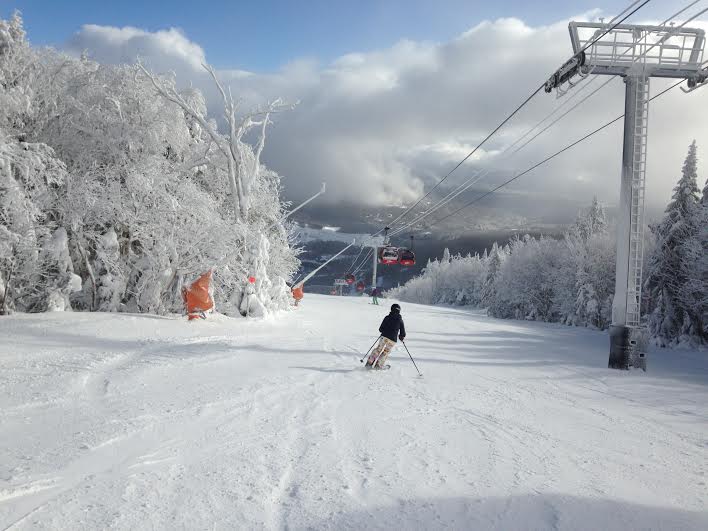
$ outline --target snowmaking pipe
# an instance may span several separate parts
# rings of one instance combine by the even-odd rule
[[[348,245],[339,252],[326,261],[317,268],[302,279],[297,284],[293,285],[293,288],[298,288],[304,285],[304,283],[314,276],[323,268],[343,253],[348,249],[356,244],[356,239],[354,239],[351,244]]]
[[[366,352],[366,353],[362,359],[360,359],[360,361],[362,364],[364,360],[372,349],[373,349],[377,342],[381,339],[382,335],[380,335]]]
[[[281,223],[290,216],[297,211],[321,195],[325,193],[326,189],[326,183],[323,183],[320,191],[302,203],[298,206],[287,213],[269,227],[269,229],[273,228],[276,225]]]
[[[423,376],[421,372],[419,370],[416,364],[405,343],[406,342],[402,340],[402,342],[407,352],[417,371],[419,375],[419,377],[422,377]]]

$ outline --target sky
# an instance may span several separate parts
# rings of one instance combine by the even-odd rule
[[[402,39],[440,42],[453,38],[482,20],[515,17],[533,25],[559,20],[593,9],[615,12],[627,5],[628,1],[608,0],[546,0],[539,2],[520,0],[481,1],[477,0],[318,0],[244,1],[212,0],[206,4],[182,0],[166,2],[125,0],[114,2],[98,2],[94,0],[0,0],[1,12],[5,17],[15,9],[21,10],[33,44],[59,47],[84,24],[120,27],[131,26],[153,32],[169,28],[179,28],[206,51],[210,61],[216,68],[235,68],[264,73],[300,58],[316,58],[326,63],[346,53],[370,51],[390,46]],[[674,0],[652,0],[643,10],[644,16],[656,16],[681,3]]]
[[[273,2],[130,2],[0,0],[0,17],[7,18],[14,9],[21,10],[29,38],[34,45],[48,45],[75,55],[85,51],[97,61],[108,63],[133,62],[138,54],[156,72],[174,71],[181,85],[193,84],[204,91],[211,113],[220,115],[218,95],[200,65],[209,62],[248,108],[277,97],[299,103],[294,110],[276,117],[264,154],[266,164],[282,174],[286,193],[292,199],[318,190],[320,181],[328,181],[327,200],[384,204],[410,203],[452,167],[572,53],[566,25],[570,19],[607,19],[627,5],[627,0],[548,0],[541,3],[521,0],[475,1],[385,0]],[[513,159],[500,158],[498,153],[561,102],[552,95],[540,95],[448,181],[455,186],[477,169],[495,165],[481,187],[490,187],[624,111],[622,81],[616,80]],[[691,139],[708,148],[704,109],[708,108],[708,89],[685,96],[676,89],[651,106],[647,201],[659,205],[667,202]],[[509,188],[531,197],[540,194],[569,198],[597,196],[610,205],[618,200],[621,153],[621,124]],[[638,23],[662,21],[689,1],[653,0],[631,20]],[[656,93],[666,82],[653,80],[652,93]]]

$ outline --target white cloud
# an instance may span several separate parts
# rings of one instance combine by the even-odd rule
[[[189,40],[179,29],[173,28],[151,32],[132,27],[120,28],[87,24],[69,40],[66,46],[70,52],[81,53],[85,50],[93,57],[102,62],[118,64],[117,63],[134,62],[136,57],[141,57],[146,63],[183,73],[201,70],[201,64],[206,62],[204,51],[199,45]]]
[[[233,70],[220,71],[220,75],[247,107],[277,96],[301,103],[296,109],[277,118],[264,154],[268,164],[283,175],[287,194],[295,198],[317,190],[321,181],[328,181],[327,199],[382,204],[409,202],[419,196],[424,182],[433,182],[445,174],[572,53],[565,20],[545,27],[531,27],[519,20],[510,18],[480,23],[451,41],[442,43],[402,41],[385,50],[344,55],[326,66],[306,57],[288,64],[276,72],[263,74]],[[618,79],[555,126],[513,159],[499,160],[498,153],[563,101],[542,92],[475,156],[447,180],[454,187],[478,167],[494,160],[499,166],[482,185],[497,183],[623,112],[624,87]],[[204,90],[212,112],[220,114],[218,96],[200,67],[205,58],[202,48],[174,29],[152,33],[136,29],[84,26],[67,45],[76,52],[86,49],[98,60],[113,63],[131,61],[139,54],[157,71],[175,70],[183,84],[192,82]],[[708,88],[686,96],[677,89],[651,104],[647,187],[649,202],[665,203],[678,176],[689,143],[696,137],[700,149],[708,150],[708,129],[700,109],[708,108]],[[617,202],[622,148],[620,123],[513,184],[513,190],[582,199],[596,193],[604,202]],[[667,85],[665,80],[653,80],[652,94]]]

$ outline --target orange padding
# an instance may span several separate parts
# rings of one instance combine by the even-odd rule
[[[190,316],[190,320],[194,318],[192,314],[209,310],[214,307],[214,303],[209,293],[209,288],[212,276],[212,271],[208,271],[202,275],[188,287],[183,288],[182,293],[183,298],[187,311]]]
[[[302,300],[304,296],[304,285],[302,285],[292,288],[292,292],[293,298],[297,301]]]

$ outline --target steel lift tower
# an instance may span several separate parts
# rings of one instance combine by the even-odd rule
[[[624,137],[619,210],[617,224],[616,280],[610,331],[609,367],[618,369],[641,368],[645,371],[648,335],[640,320],[642,279],[645,183],[647,148],[649,88],[650,77],[686,79],[691,90],[705,83],[708,69],[702,65],[705,37],[704,30],[670,26],[624,25],[611,26],[601,23],[570,22],[569,27],[574,54],[546,83],[545,90],[550,93],[554,88],[563,93],[562,84],[572,85],[572,78],[576,76],[584,77],[590,74],[623,76],[625,85]]]

